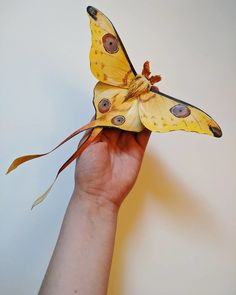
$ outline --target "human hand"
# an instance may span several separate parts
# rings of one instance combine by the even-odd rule
[[[75,172],[75,192],[78,192],[78,195],[87,198],[92,201],[100,204],[110,202],[118,208],[133,186],[138,175],[147,143],[150,136],[150,131],[146,130],[139,133],[129,132],[111,128],[105,128],[95,141],[86,148],[86,149],[77,160]]]

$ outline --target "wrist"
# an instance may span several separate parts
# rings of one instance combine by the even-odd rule
[[[102,195],[96,195],[82,191],[78,189],[77,189],[73,192],[71,200],[72,206],[73,206],[77,207],[80,211],[88,215],[92,218],[97,218],[97,217],[110,221],[116,221],[119,209],[119,206],[104,196]]]

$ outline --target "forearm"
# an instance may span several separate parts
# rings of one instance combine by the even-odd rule
[[[62,226],[56,246],[41,288],[39,294],[44,295],[48,294],[53,295],[67,294],[100,295],[106,294],[111,264],[114,245],[116,226],[118,208],[108,201],[101,200],[92,196],[85,196],[78,191],[73,193],[71,200],[68,206]]]

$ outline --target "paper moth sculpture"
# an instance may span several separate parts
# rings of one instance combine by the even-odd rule
[[[53,183],[44,194],[39,197],[34,203],[32,208],[44,200],[50,191],[59,174],[75,159],[79,156],[88,145],[97,137],[104,127],[113,127],[128,131],[139,132],[146,128],[152,131],[161,132],[166,132],[180,130],[205,134],[217,137],[222,137],[222,132],[218,124],[207,114],[198,108],[160,92],[158,88],[152,85],[161,80],[160,75],[151,76],[149,62],[144,62],[142,73],[137,74],[119,37],[113,25],[104,14],[94,7],[88,6],[87,9],[90,21],[90,26],[92,37],[92,43],[90,53],[90,65],[92,73],[99,82],[95,85],[93,102],[95,109],[95,116],[94,120],[76,131],[69,136],[59,144],[52,150],[46,153],[22,156],[14,160],[7,172],[8,173],[15,169],[21,164],[27,161],[47,155],[81,132],[88,129],[92,129],[90,136],[81,144],[75,152],[60,168]]]

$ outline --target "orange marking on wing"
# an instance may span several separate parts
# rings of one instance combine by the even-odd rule
[[[127,87],[128,83],[128,76],[133,72],[130,70],[125,74],[125,78],[124,76],[123,81],[124,85],[126,85]]]

